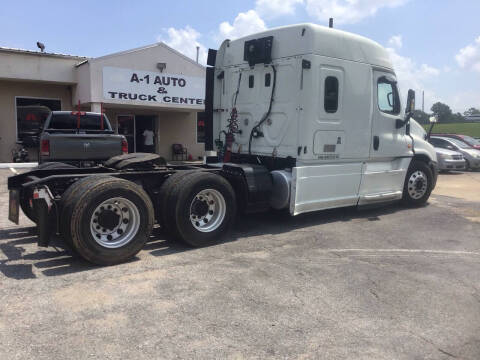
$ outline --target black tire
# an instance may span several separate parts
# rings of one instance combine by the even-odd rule
[[[179,185],[178,193],[176,194],[175,219],[175,223],[180,239],[193,247],[198,247],[210,245],[219,242],[223,237],[227,235],[234,222],[236,214],[236,200],[234,191],[229,182],[222,177],[218,175],[206,172],[200,172],[183,178]],[[194,226],[190,218],[192,207],[199,198],[198,194],[211,195],[212,190],[218,196],[220,195],[224,202],[224,216],[218,218],[217,226],[208,231],[201,231]],[[205,227],[210,221],[214,222],[216,211],[212,204],[205,199],[205,201],[199,201],[201,207],[206,205],[208,211],[203,213],[212,213],[212,219],[205,222]],[[200,221],[196,221],[197,226],[204,224]]]
[[[469,161],[466,159],[465,160],[465,171],[471,171],[471,169]]]
[[[409,207],[417,207],[426,203],[431,193],[433,184],[433,176],[431,168],[425,162],[413,159],[409,167],[405,181],[402,200],[403,204]]]
[[[39,164],[34,170],[56,169],[69,169],[78,168],[75,166],[70,164],[59,162],[46,162],[41,164]]]
[[[154,220],[154,210],[151,200],[142,188],[130,181],[107,176],[103,177],[89,177],[79,184],[77,190],[71,190],[76,194],[70,195],[66,205],[67,210],[62,221],[65,227],[63,231],[70,234],[71,243],[76,252],[85,259],[90,262],[101,265],[111,265],[123,262],[131,258],[139,252],[147,241],[152,229]],[[94,213],[100,204],[114,198],[120,198],[132,205],[137,215],[138,228],[134,229],[127,242],[117,247],[106,247],[99,243],[92,233],[91,222],[94,218]]]
[[[99,176],[92,175],[81,179],[70,185],[64,193],[63,193],[58,205],[59,213],[59,230],[62,237],[71,250],[75,251],[73,244],[69,226],[70,226],[69,218],[71,218],[73,210],[78,198],[87,188],[95,185],[99,181],[103,180],[106,176],[97,175]]]
[[[21,192],[19,201],[20,205],[23,212],[32,222],[37,223],[38,221],[37,217],[30,202],[33,197],[33,191],[30,189],[26,189]],[[77,168],[74,166],[69,164],[58,162],[48,162],[46,163],[42,163],[32,170],[60,169],[63,168],[63,169],[68,168],[68,169],[73,168]]]
[[[195,170],[181,170],[169,176],[164,182],[160,188],[157,202],[157,206],[159,210],[159,213],[157,217],[157,220],[161,227],[166,233],[175,237],[177,235],[176,232],[174,208],[175,203],[172,195],[178,184],[183,178],[197,171]]]

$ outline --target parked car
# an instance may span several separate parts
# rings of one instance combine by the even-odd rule
[[[22,141],[22,145],[27,148],[37,148],[39,144],[39,135],[43,126],[51,111],[48,107],[40,105],[27,105],[23,106],[17,106],[17,121],[19,126],[18,129],[18,140]]]
[[[438,147],[434,147],[437,155],[437,162],[439,171],[450,171],[455,170],[460,171],[465,169],[466,162],[463,156],[460,152]]]
[[[90,112],[70,111],[53,111],[48,117],[46,121],[42,132],[40,136],[40,144],[39,163],[60,161],[66,163],[82,166],[91,166],[102,162],[114,156],[120,155],[128,152],[128,145],[126,139],[123,135],[116,135],[112,129],[108,118],[103,114]]]
[[[480,150],[480,141],[470,136],[458,134],[432,134],[431,136],[443,137],[457,139],[478,150]]]
[[[456,151],[460,152],[463,156],[465,160],[465,169],[480,169],[480,151],[474,148],[469,146],[464,142],[454,138],[431,136],[429,141],[434,147],[439,148]]]

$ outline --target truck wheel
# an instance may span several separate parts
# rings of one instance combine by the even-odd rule
[[[179,171],[169,176],[164,182],[160,188],[157,202],[157,206],[159,210],[159,214],[157,218],[158,221],[163,230],[165,230],[169,235],[174,235],[176,228],[174,224],[175,220],[175,215],[173,210],[174,208],[175,202],[173,202],[173,208],[169,207],[169,203],[172,203],[172,194],[176,188],[179,182],[185,177],[193,173],[198,171],[195,170],[182,170],[184,171]]]
[[[81,179],[70,185],[67,189],[62,195],[61,199],[58,206],[60,219],[59,224],[60,229],[59,230],[62,237],[67,245],[74,251],[74,249],[70,232],[70,224],[69,220],[71,216],[78,197],[88,188],[95,185],[99,181],[103,180],[106,176],[97,176],[93,175]]]
[[[432,191],[433,179],[433,175],[431,169],[424,161],[412,160],[406,176],[403,192],[402,202],[409,207],[415,207],[423,205],[428,199]]]
[[[236,200],[234,191],[229,182],[219,175],[205,172],[201,172],[191,175],[183,179],[180,183],[175,209],[176,226],[180,237],[183,241],[194,247],[206,246],[218,241],[227,234],[235,219],[236,211]]]
[[[30,189],[24,189],[20,194],[20,198],[19,200],[20,206],[23,212],[32,222],[37,223],[38,221],[36,214],[33,209],[32,204],[31,206],[31,201],[33,197],[33,191]],[[43,163],[37,166],[34,170],[47,169],[73,168],[77,168],[74,166],[69,164],[58,162],[50,162],[46,163]]]
[[[82,185],[82,191],[71,197],[72,205],[71,216],[65,219],[66,225],[70,233],[72,245],[78,254],[88,261],[102,265],[111,265],[126,261],[139,252],[146,242],[152,230],[154,219],[154,210],[150,199],[143,189],[130,181],[109,177],[95,177],[87,187],[88,180]]]

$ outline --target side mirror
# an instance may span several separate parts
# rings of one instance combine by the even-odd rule
[[[410,122],[409,121],[411,116],[412,116],[413,112],[415,109],[415,91],[411,89],[408,90],[406,109],[405,112],[405,118],[402,122],[402,120],[397,120],[396,123],[396,128],[398,129]]]
[[[407,114],[413,112],[415,109],[415,91],[411,89],[408,90],[407,100],[406,109],[405,113]]]
[[[437,123],[438,121],[438,116],[436,115],[429,117],[429,122],[433,124],[433,123]]]

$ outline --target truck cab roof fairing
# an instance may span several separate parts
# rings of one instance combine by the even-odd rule
[[[247,63],[244,59],[244,46],[245,42],[250,40],[269,36],[273,36],[272,59],[278,59],[297,55],[314,54],[351,61],[366,63],[375,66],[394,70],[386,49],[376,42],[365,37],[340,30],[329,28],[323,26],[307,23],[280,27],[268,30],[234,40],[225,40],[218,53],[222,53],[223,61],[217,57],[217,61],[216,66],[233,66]]]

